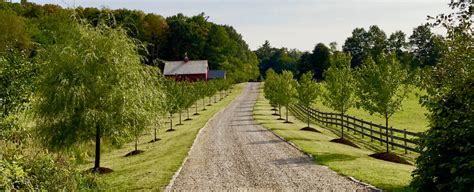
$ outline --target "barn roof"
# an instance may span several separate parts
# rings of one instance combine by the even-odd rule
[[[223,70],[209,70],[208,75],[208,79],[225,79],[225,71]]]
[[[174,75],[193,74],[206,74],[208,70],[208,61],[206,60],[193,60],[188,62],[180,61],[165,61],[164,74],[165,75]]]

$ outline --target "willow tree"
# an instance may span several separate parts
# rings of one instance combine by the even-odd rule
[[[179,111],[179,107],[178,98],[177,92],[179,92],[179,85],[173,80],[166,80],[164,84],[165,86],[164,92],[165,94],[165,99],[164,103],[163,108],[169,116],[170,124],[170,128],[166,131],[174,131],[173,126],[173,115]]]
[[[371,114],[377,114],[381,116],[385,119],[385,125],[386,131],[385,135],[386,139],[386,152],[389,153],[389,120],[392,115],[401,109],[402,101],[406,98],[409,91],[409,86],[408,84],[409,78],[407,70],[401,65],[394,54],[383,55],[383,54],[374,60],[370,57],[363,62],[362,66],[357,71],[356,95],[359,97],[357,104]]]
[[[309,107],[310,107],[317,98],[319,94],[319,87],[317,83],[313,78],[313,73],[311,72],[307,72],[301,76],[299,83],[297,87],[297,95],[298,103],[304,106]],[[307,114],[307,128],[311,128],[310,125],[310,112],[308,109]]]
[[[346,112],[353,106],[354,102],[354,97],[353,97],[355,89],[354,84],[354,79],[353,74],[351,70],[351,55],[343,53],[338,53],[331,56],[331,65],[324,75],[325,77],[325,87],[323,97],[323,103],[327,106],[340,113],[341,115],[341,138],[344,139],[344,130],[343,117]]]
[[[149,75],[141,64],[139,53],[140,44],[128,37],[126,31],[117,26],[111,27],[101,24],[96,27],[81,23],[71,24],[69,36],[58,42],[39,51],[39,57],[42,62],[40,68],[37,91],[34,101],[35,105],[36,124],[39,136],[51,149],[63,149],[72,147],[76,144],[95,141],[95,163],[92,172],[101,172],[105,170],[100,165],[101,140],[105,139],[113,145],[119,145],[136,130],[144,129],[149,122],[148,118],[154,114],[146,109],[154,108],[153,94],[158,88],[151,86],[145,77]]]

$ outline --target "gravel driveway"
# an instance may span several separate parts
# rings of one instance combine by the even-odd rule
[[[366,187],[337,174],[326,167],[315,164],[305,155],[277,137],[254,121],[252,112],[258,93],[259,83],[248,83],[242,94],[235,99],[231,104],[220,113],[215,116],[199,134],[189,155],[178,175],[167,190],[178,191],[298,191],[368,191]]]

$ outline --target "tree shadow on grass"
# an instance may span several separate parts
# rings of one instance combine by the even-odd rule
[[[319,163],[323,164],[331,162],[340,161],[349,161],[357,159],[357,157],[349,155],[341,154],[336,154],[324,153],[326,154],[314,155],[313,160]]]

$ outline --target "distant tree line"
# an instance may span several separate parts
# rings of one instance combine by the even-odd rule
[[[17,19],[2,19],[2,24],[5,28],[13,27],[7,30],[15,30],[20,33],[4,33],[18,36],[12,39],[7,34],[0,38],[18,42],[14,45],[35,51],[35,44],[50,44],[57,40],[48,38],[43,29],[49,29],[47,33],[59,33],[66,29],[58,27],[63,23],[79,19],[85,19],[95,26],[102,20],[107,20],[109,26],[119,26],[125,29],[129,37],[143,42],[143,49],[139,52],[143,58],[143,62],[149,65],[159,66],[163,68],[163,60],[182,60],[186,52],[190,60],[208,60],[210,69],[221,69],[227,72],[227,77],[240,82],[258,78],[258,61],[256,56],[250,49],[242,37],[232,26],[215,24],[209,21],[207,16],[203,13],[191,17],[179,14],[165,18],[155,13],[147,13],[137,10],[120,9],[116,10],[80,7],[73,9],[65,9],[59,6],[50,4],[39,5],[25,1],[21,3],[12,3],[0,2],[0,11]]]
[[[342,47],[342,52],[350,53],[351,57],[351,68],[358,68],[368,57],[377,58],[383,53],[387,54],[394,53],[403,66],[412,69],[423,68],[427,66],[433,66],[437,64],[447,48],[444,36],[434,34],[428,24],[424,24],[414,28],[412,35],[408,36],[403,31],[396,31],[388,36],[385,32],[376,25],[370,26],[368,30],[361,28],[357,28],[352,31],[352,35],[348,37]],[[322,43],[318,43],[311,52],[304,52],[294,49],[289,50],[286,48],[273,48],[267,40],[263,45],[254,51],[259,59],[259,64],[260,74],[264,77],[267,70],[271,68],[280,73],[285,70],[291,71],[298,78],[303,74],[307,72],[313,72],[315,80],[324,80],[324,73],[331,65],[330,56],[338,52],[336,43],[332,42],[328,46]]]

